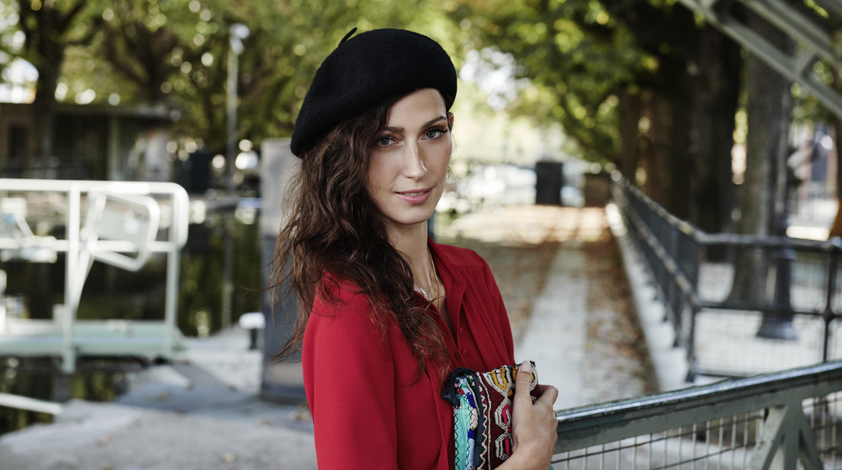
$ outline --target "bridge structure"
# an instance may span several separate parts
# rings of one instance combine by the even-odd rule
[[[769,66],[813,95],[834,114],[842,118],[842,93],[820,73],[815,68],[817,62],[823,61],[837,72],[842,70],[842,0],[678,0],[681,4],[703,17],[706,21],[762,60]],[[780,50],[751,29],[733,11],[738,3],[763,18],[792,39],[797,46],[793,53]]]

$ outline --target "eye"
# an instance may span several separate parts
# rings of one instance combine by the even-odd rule
[[[376,144],[382,146],[387,146],[391,144],[391,143],[395,141],[392,137],[388,136],[384,136],[382,137],[381,137],[376,140]]]
[[[428,131],[427,131],[425,135],[425,138],[430,139],[435,139],[439,137],[446,132],[445,130],[441,129],[432,129]]]

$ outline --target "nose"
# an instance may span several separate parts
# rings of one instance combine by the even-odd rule
[[[403,176],[414,179],[420,179],[424,177],[428,171],[424,163],[423,154],[417,142],[411,141],[405,147],[404,155]]]

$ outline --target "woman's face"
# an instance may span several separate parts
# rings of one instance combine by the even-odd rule
[[[391,107],[386,128],[378,134],[371,153],[368,180],[368,190],[390,229],[399,231],[424,222],[431,216],[443,192],[446,175],[452,151],[452,142],[450,132],[453,117],[447,113],[444,100],[438,90],[427,88],[417,91],[399,100]]]

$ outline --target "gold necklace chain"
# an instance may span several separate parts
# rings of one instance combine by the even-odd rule
[[[428,252],[429,256],[431,272],[430,273],[430,286],[435,285],[435,296],[431,295],[427,289],[416,283],[414,283],[415,286],[430,303],[434,303],[434,301],[439,299],[440,289],[440,284],[437,273],[436,274],[435,266],[432,255],[428,247]]]
[[[428,247],[428,251],[430,262],[430,267],[431,271],[432,283],[435,284],[435,295],[434,300],[439,300],[439,283],[432,254]]]

